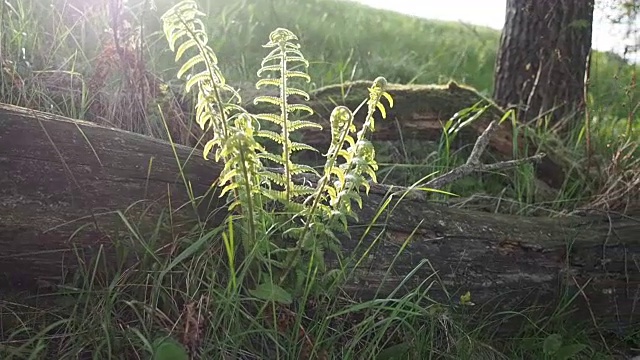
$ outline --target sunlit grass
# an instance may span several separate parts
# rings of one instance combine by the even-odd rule
[[[556,313],[554,319],[533,320],[506,340],[494,333],[501,315],[518,317],[526,314],[501,314],[480,324],[470,323],[465,309],[459,312],[428,299],[427,286],[444,286],[434,281],[401,296],[358,304],[334,289],[334,296],[318,299],[304,298],[289,309],[276,309],[250,296],[236,285],[246,274],[233,272],[226,263],[230,250],[223,248],[222,228],[206,229],[196,223],[193,231],[178,238],[172,254],[155,254],[161,234],[149,233],[127,244],[146,249],[138,263],[120,269],[107,278],[97,277],[102,261],[84,266],[80,274],[54,297],[4,299],[0,304],[0,354],[2,359],[45,358],[46,353],[65,359],[149,358],[159,339],[169,336],[200,350],[201,359],[299,358],[307,350],[316,358],[361,359],[403,354],[409,359],[553,359],[543,351],[546,338],[560,333],[564,344],[582,347],[584,358],[608,358],[607,344],[594,342],[595,334]],[[2,2],[1,40],[3,61],[0,84],[1,101],[128,129],[163,138],[182,133],[171,126],[190,127],[192,119],[171,102],[173,93],[152,82],[175,84],[176,65],[159,30],[158,18],[173,1],[159,0],[153,10],[150,0],[128,1],[124,11],[130,24],[144,23],[142,47],[126,44],[142,59],[122,61],[106,32],[112,19],[99,2],[56,0],[11,1]],[[381,74],[394,83],[442,83],[454,78],[490,96],[499,34],[493,29],[412,18],[341,1],[325,0],[224,1],[201,0],[201,9],[208,14],[211,44],[223,61],[221,67],[230,82],[249,87],[254,83],[263,54],[264,35],[279,26],[296,30],[310,63],[311,89],[348,80],[371,79]],[[627,92],[633,68],[605,54],[594,54],[590,106],[596,148],[604,159],[616,151],[608,146],[625,134],[628,114],[635,106],[637,89]],[[464,180],[451,190],[457,193],[487,192],[498,204],[510,204],[507,212],[528,215],[543,207],[553,215],[587,200],[588,191],[594,187],[580,170],[553,200],[536,200],[532,168],[525,168],[494,176],[498,178],[512,177],[508,188],[489,176]],[[408,184],[434,171],[446,171],[465,159],[447,146],[445,139],[434,145],[438,157],[424,159],[424,144],[409,141],[394,145],[404,160],[380,171],[380,177],[396,175]],[[586,154],[579,128],[565,144],[575,158]],[[122,114],[139,114],[138,122],[124,123]],[[626,334],[628,341],[638,343],[638,334]],[[143,76],[134,71],[144,64]],[[289,323],[283,330],[278,321]],[[140,230],[125,227],[131,234]]]

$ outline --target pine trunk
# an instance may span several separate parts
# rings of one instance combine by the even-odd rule
[[[585,103],[584,94],[585,74],[588,70],[588,60],[591,47],[594,0],[508,0],[507,4],[505,25],[502,32],[501,41],[496,67],[494,94],[495,102],[504,107],[519,107],[519,121],[528,121],[549,115],[554,123],[578,114],[583,110]]]

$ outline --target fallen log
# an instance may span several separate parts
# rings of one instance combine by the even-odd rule
[[[455,137],[449,136],[451,149],[465,151],[486,128],[491,121],[501,119],[505,113],[472,88],[458,85],[454,81],[444,85],[416,85],[388,84],[387,90],[394,100],[394,108],[387,107],[387,119],[382,119],[379,113],[375,113],[376,123],[376,130],[370,138],[379,145],[377,152],[383,157],[394,155],[387,148],[390,143],[393,148],[411,147],[412,141],[419,144],[420,152],[426,158],[432,151],[437,149],[437,143],[441,140],[445,123],[457,113],[478,104],[491,106],[473,121],[458,129]],[[299,140],[318,149],[323,153],[328,149],[331,139],[329,132],[330,125],[328,120],[334,107],[341,104],[355,111],[368,96],[368,89],[372,81],[352,81],[320,88],[310,92],[310,99],[307,101],[296,95],[290,95],[290,102],[308,104],[316,112],[305,119],[321,124],[323,129],[305,129],[296,134]],[[522,157],[532,156],[541,152],[547,155],[535,164],[537,178],[553,189],[561,188],[565,180],[565,170],[570,164],[559,156],[556,149],[544,144],[538,146],[534,138],[525,136],[523,131],[519,131],[517,141],[513,140],[514,132],[511,121],[505,121],[497,128],[488,145],[489,156],[482,157],[484,161],[513,159],[514,143],[518,145],[518,154]],[[243,106],[252,113],[270,112],[274,110],[273,106],[261,104],[253,104],[253,98],[258,95],[264,95],[264,89],[256,90],[254,84],[243,84],[239,88],[244,100]],[[202,139],[200,127],[192,123],[189,139],[185,144],[194,147],[201,147],[207,138]],[[362,109],[355,115],[355,121],[359,126],[363,123],[366,110]],[[314,163],[321,158],[305,153],[304,161]],[[187,99],[181,101],[185,112],[194,107]],[[266,95],[278,96],[278,92],[271,92],[267,89]],[[186,137],[179,132],[174,134],[174,138],[182,138]],[[469,114],[459,120],[466,121],[473,114]],[[433,144],[425,148],[426,141]]]
[[[395,143],[397,147],[407,146],[407,139],[420,140],[422,149],[425,141],[438,142],[441,138],[444,124],[459,111],[469,108],[480,102],[487,104],[487,100],[471,87],[463,86],[452,82],[442,85],[418,85],[389,84],[387,90],[394,98],[395,106],[388,109],[388,118],[383,121],[377,113],[376,131],[373,135],[373,141]],[[355,110],[368,95],[367,87],[371,86],[372,81],[351,81],[340,84],[327,86],[311,91],[309,101],[293,95],[289,98],[295,102],[305,102],[316,111],[307,119],[323,125],[323,130],[306,129],[298,134],[302,141],[322,151],[328,148],[330,142],[328,118],[335,105],[343,105]],[[535,165],[537,178],[553,189],[561,188],[565,180],[565,171],[572,164],[561,157],[552,146],[537,143],[536,139],[524,136],[521,130],[516,141],[520,156],[533,156],[539,151],[548,155]],[[169,124],[169,131],[174,141],[199,149],[203,140],[201,130],[198,125],[187,119],[194,106],[191,98],[177,96],[164,104],[164,113],[177,120]],[[127,128],[130,119],[113,114],[125,114],[130,110],[131,104],[114,104],[104,106],[112,100],[99,94],[93,100],[85,116],[93,122],[106,125],[119,124]],[[451,145],[452,149],[460,149],[472,144],[492,120],[501,118],[505,113],[494,105],[478,118],[460,129]],[[488,146],[492,156],[500,160],[512,159],[514,152],[513,129],[510,122],[506,121],[497,129]],[[48,93],[63,99],[69,96],[78,97],[82,92],[81,83],[70,83],[60,88],[60,82],[69,82],[69,78],[46,73],[39,75],[38,86],[45,84]],[[254,97],[258,95],[279,95],[266,89],[255,90],[255,83],[242,83],[238,86],[246,108],[254,113],[272,110],[253,104]],[[154,137],[164,138],[165,134],[156,132],[151,128],[142,127],[135,130]],[[362,123],[365,111],[360,111],[356,116],[356,123]],[[171,91],[175,94],[181,94],[183,90],[180,84]],[[120,96],[118,101],[128,101],[130,97]],[[61,89],[74,89],[72,95]],[[385,155],[384,149],[379,146],[379,154]],[[158,93],[165,91],[157,88]],[[312,157],[305,160],[316,160]],[[157,97],[149,95],[149,99]],[[114,112],[111,107],[119,110]]]
[[[31,283],[36,278],[59,278],[64,267],[74,268],[76,257],[70,251],[73,243],[90,255],[102,246],[109,246],[122,230],[122,219],[115,211],[126,211],[129,218],[154,219],[171,202],[175,217],[182,218],[197,216],[216,218],[218,213],[208,210],[219,208],[218,197],[206,196],[219,173],[218,168],[202,158],[202,153],[186,147],[176,146],[175,150],[165,142],[141,135],[98,126],[91,123],[61,118],[45,113],[8,105],[0,105],[0,250],[0,277],[14,285]],[[182,205],[190,202],[189,192],[181,179],[182,172],[192,190],[212,203],[201,202],[197,208]]]
[[[493,104],[474,121],[460,128],[451,146],[455,149],[471,146],[492,120],[501,119],[506,113],[472,88],[451,82],[445,85],[417,85],[389,84],[386,89],[393,98],[395,106],[387,109],[387,119],[382,119],[380,114],[376,113],[376,130],[372,135],[371,140],[398,142],[408,139],[416,139],[423,141],[439,142],[442,136],[444,124],[456,114],[479,103],[483,106]],[[368,95],[367,87],[371,86],[372,81],[352,81],[320,88],[310,93],[311,99],[308,103],[316,112],[307,119],[323,125],[323,130],[307,129],[299,135],[302,141],[326,152],[331,140],[329,120],[331,112],[336,105],[344,105],[354,111]],[[505,121],[497,128],[488,145],[491,155],[500,160],[513,159],[515,142],[520,156],[534,156],[538,151],[547,154],[541,161],[535,164],[536,174],[538,178],[554,189],[558,189],[564,184],[566,163],[557,155],[556,150],[547,146],[540,147],[533,138],[525,136],[523,131],[519,131],[517,141],[514,142],[514,131],[510,121]],[[257,106],[249,102],[254,97],[244,95],[247,102],[244,107],[253,112],[265,112],[264,105]],[[366,108],[356,114],[355,120],[357,124],[363,124]],[[291,96],[293,102],[305,102],[302,98]]]
[[[173,222],[198,216],[214,225],[220,223],[225,214],[211,187],[221,169],[217,163],[203,160],[199,150],[177,146],[144,136],[2,104],[0,108],[0,270],[5,284],[29,286],[39,279],[53,281],[75,268],[73,247],[77,247],[91,257],[101,246],[107,256],[114,256],[109,250],[113,240],[125,231],[119,210],[152,226],[163,209],[171,208]],[[375,241],[366,261],[360,265],[345,290],[352,296],[368,299],[388,295],[400,285],[408,274],[413,274],[398,294],[425,281],[438,280],[454,298],[469,291],[475,304],[517,310],[537,303],[550,304],[557,301],[562,291],[577,294],[577,306],[583,313],[608,323],[638,323],[636,304],[640,298],[640,240],[637,235],[640,223],[629,217],[600,217],[526,218],[455,209],[409,197],[391,205],[364,239],[365,249]],[[351,239],[343,238],[344,252],[357,254],[363,251],[357,244],[377,210],[390,194],[390,188],[375,185],[359,215],[361,224],[352,223]],[[439,286],[434,286],[429,294],[437,300],[448,296]],[[190,198],[200,199],[199,206],[189,206]],[[406,241],[404,251],[396,255]]]

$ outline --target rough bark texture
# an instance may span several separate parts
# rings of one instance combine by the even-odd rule
[[[503,29],[495,77],[494,100],[503,107],[517,106],[522,109],[518,118],[523,121],[530,120],[542,115],[551,115],[552,121],[557,121],[581,111],[584,106],[584,82],[588,56],[591,46],[594,0],[508,0],[507,4],[505,25]]]
[[[376,186],[365,200],[359,224],[353,223],[350,239],[343,239],[344,252],[358,254],[370,248],[365,262],[360,265],[346,290],[353,296],[367,298],[388,295],[411,274],[401,292],[422,283],[424,287],[435,282],[429,294],[435,299],[446,300],[443,284],[454,300],[467,291],[471,292],[473,301],[480,306],[517,310],[536,303],[553,304],[563,289],[573,294],[583,287],[576,300],[581,315],[592,316],[603,323],[618,325],[638,322],[636,305],[640,290],[640,241],[637,235],[640,223],[630,218],[573,217],[556,219],[515,217],[456,209],[416,200],[404,199],[396,206],[398,195],[374,227],[365,235],[366,226],[386,196],[386,189]],[[124,211],[134,203],[139,203],[126,213],[147,220],[152,227],[161,210],[171,204],[173,224],[194,215],[191,207],[175,210],[189,200],[170,144],[146,137],[13,107],[3,107],[0,111],[0,274],[12,284],[28,284],[39,278],[53,279],[74,268],[72,247],[78,247],[90,256],[102,245],[109,258],[111,240],[127,232],[115,211]],[[219,165],[201,160],[201,152],[178,146],[175,150],[194,195],[206,200],[198,212],[203,218],[221,204],[211,204],[210,184],[219,172]],[[222,216],[212,216],[211,224],[219,223]],[[406,243],[405,249],[397,256],[399,250]]]
[[[155,218],[169,203],[176,209],[189,201],[180,173],[180,165],[168,143],[131,133],[97,126],[90,123],[58,118],[48,114],[2,104],[0,111],[0,250],[0,280],[9,280],[14,284],[32,280],[34,276],[55,277],[61,274],[62,259],[72,267],[76,257],[68,251],[72,243],[77,244],[90,255],[102,245],[108,246],[123,228],[123,222],[115,211],[120,210],[135,223],[134,218]],[[182,171],[197,194],[203,195],[218,175],[216,168],[211,168],[197,151],[178,146],[175,150],[183,166]],[[185,206],[173,216],[194,215],[193,207]],[[206,216],[209,203],[203,202],[199,209],[199,215]],[[52,251],[51,258],[42,255],[41,251]],[[214,208],[216,198],[209,197]]]

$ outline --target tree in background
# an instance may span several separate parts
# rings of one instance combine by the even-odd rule
[[[599,0],[597,4],[598,8],[612,24],[619,29],[622,28],[622,36],[624,44],[624,48],[622,56],[625,60],[629,56],[637,55],[640,48],[640,25],[638,17],[640,10],[640,0]]]
[[[529,121],[550,115],[552,123],[557,123],[581,112],[585,104],[585,82],[591,48],[594,0],[507,0],[506,19],[501,38],[495,73],[494,100],[503,107],[518,107],[518,120]]]
[[[599,10],[603,12],[606,18],[619,30],[622,28],[622,40],[624,46],[622,54],[616,54],[623,64],[628,64],[630,60],[637,63],[640,59],[640,23],[638,17],[640,14],[640,0],[598,0]],[[640,103],[636,95],[637,87],[637,66],[633,66],[631,76],[629,83],[625,85],[626,100],[620,104],[620,108],[625,109],[627,113],[626,130],[626,134],[630,135],[633,131],[636,116],[640,107]]]

